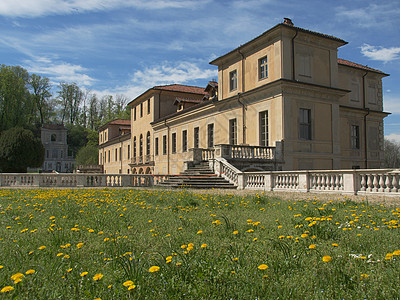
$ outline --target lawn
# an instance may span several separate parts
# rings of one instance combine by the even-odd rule
[[[2,189],[0,195],[0,298],[35,299],[286,299],[399,299],[400,269],[400,233],[399,228],[400,208],[371,205],[333,197],[330,202],[322,202],[315,198],[293,201],[284,200],[261,193],[243,197],[230,194],[195,194],[187,191],[108,189],[62,189],[10,190]]]

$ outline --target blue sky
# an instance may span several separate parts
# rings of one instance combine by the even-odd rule
[[[391,75],[383,79],[385,111],[393,113],[385,121],[385,136],[400,141],[400,29],[398,22],[400,15],[400,1],[347,0],[343,1],[290,1],[268,0],[262,1],[168,0],[0,0],[0,64],[21,65],[30,72],[49,77],[55,86],[62,81],[73,82],[102,96],[106,94],[123,94],[131,100],[153,85],[176,83],[203,86],[210,80],[217,78],[217,68],[208,64],[211,60],[241,45],[282,21],[284,16],[291,18],[296,26],[336,36],[350,43],[340,48],[339,57],[378,69]]]

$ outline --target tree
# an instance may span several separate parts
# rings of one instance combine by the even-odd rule
[[[59,94],[58,98],[61,105],[61,122],[63,125],[65,120],[67,123],[73,125],[79,116],[80,108],[80,104],[82,101],[84,95],[81,89],[77,85],[76,83],[69,84],[67,83],[60,83],[59,88],[58,94]]]
[[[6,130],[18,126],[24,126],[30,122],[32,118],[31,114],[33,110],[32,103],[29,92],[27,88],[27,84],[29,79],[29,73],[21,67],[15,66],[17,67],[1,65],[0,70],[0,131]]]
[[[48,101],[51,96],[51,87],[49,78],[45,77],[41,77],[40,75],[32,74],[30,77],[29,81],[32,91],[32,98],[39,115],[40,125],[42,125],[49,120],[50,113],[49,112],[51,107]]]
[[[44,159],[44,148],[39,138],[36,138],[31,131],[19,127],[15,127],[1,133],[0,138],[0,169],[4,172],[16,172],[20,173],[26,172],[27,168],[30,167],[36,168],[42,166]]]
[[[70,124],[66,126],[68,130],[67,135],[67,144],[68,142],[69,150],[73,153],[71,154],[75,157],[77,153],[80,149],[86,145],[87,141],[87,133],[84,127],[83,127],[79,125],[72,125]]]
[[[98,148],[97,146],[89,144],[79,150],[76,156],[76,161],[77,165],[98,165],[98,157],[99,153]]]
[[[399,168],[400,166],[400,144],[394,141],[392,141],[385,139],[384,142],[384,159],[385,167],[388,168]]]

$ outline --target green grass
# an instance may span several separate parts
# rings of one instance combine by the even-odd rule
[[[297,201],[288,201],[262,194],[245,197],[230,195],[211,195],[192,194],[185,190],[175,192],[108,189],[64,190],[0,190],[0,289],[13,286],[13,290],[0,292],[0,298],[35,299],[227,299],[399,299],[400,257],[399,208],[389,208],[346,201],[321,202],[316,199]],[[10,277],[18,272],[25,275],[20,282],[15,282]],[[149,272],[151,266],[159,266],[159,271]],[[331,256],[331,262],[323,262],[323,256]],[[124,285],[128,280],[134,282],[130,289]],[[96,274],[104,275],[99,280],[93,280]],[[264,264],[268,266],[264,271],[257,268]],[[34,274],[25,274],[27,270],[34,270]]]

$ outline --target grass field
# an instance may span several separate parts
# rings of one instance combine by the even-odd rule
[[[242,197],[231,195],[211,195],[193,194],[183,189],[177,192],[109,189],[60,190],[45,189],[41,190],[0,190],[0,298],[35,299],[279,299],[399,299],[400,273],[400,208],[377,206],[334,199],[324,203],[315,198],[298,201],[289,201],[261,194]]]

